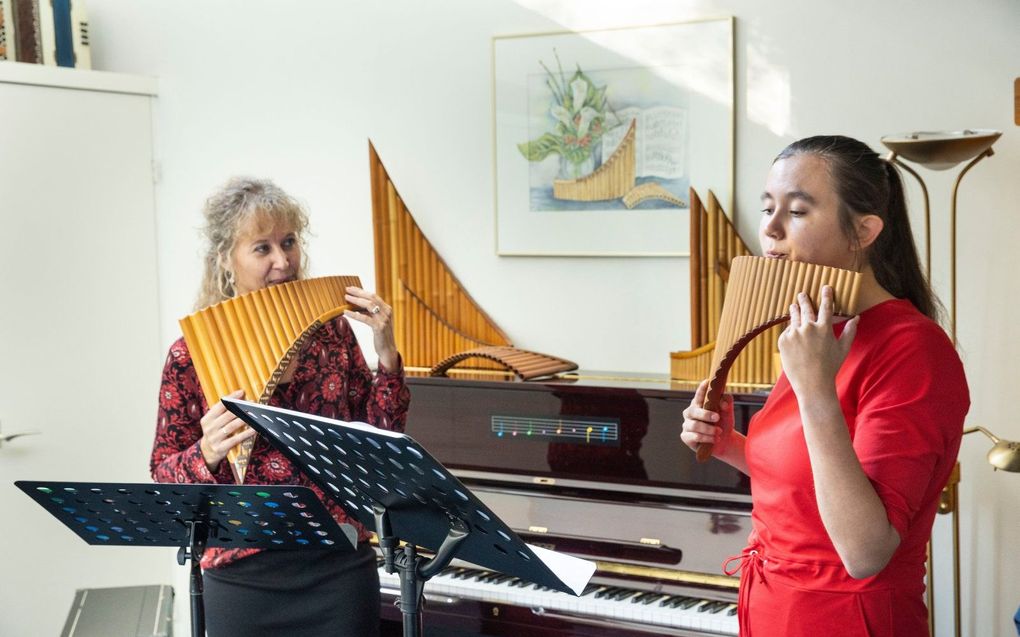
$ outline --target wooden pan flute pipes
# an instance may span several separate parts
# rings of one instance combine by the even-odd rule
[[[244,390],[246,399],[267,403],[291,363],[307,339],[323,325],[351,307],[344,298],[346,286],[362,287],[357,276],[328,276],[269,286],[213,305],[179,320],[207,405],[213,406],[223,396],[239,389]],[[237,484],[243,482],[254,438],[249,438],[228,452],[227,458]]]
[[[803,262],[752,256],[741,256],[733,259],[709,376],[709,382],[703,407],[709,411],[718,411],[720,400],[724,392],[728,373],[738,354],[755,336],[772,326],[789,320],[789,308],[800,292],[806,293],[816,307],[820,304],[822,286],[829,285],[833,289],[834,315],[848,317],[855,316],[861,277],[861,273]],[[698,462],[705,462],[712,456],[713,444],[701,443],[697,449]]]

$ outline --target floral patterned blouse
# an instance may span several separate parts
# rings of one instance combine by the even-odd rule
[[[300,352],[291,382],[280,385],[270,400],[271,405],[345,421],[362,421],[384,429],[399,431],[404,429],[410,394],[404,382],[402,364],[395,370],[386,370],[380,365],[374,380],[347,320],[339,317],[322,327]],[[162,375],[156,431],[150,462],[150,473],[157,483],[234,483],[228,461],[221,462],[215,473],[209,470],[198,444],[202,433],[200,420],[208,410],[187,345],[182,337],[171,345]],[[368,531],[318,488],[279,451],[272,447],[261,436],[256,438],[244,480],[245,484],[282,484],[310,486],[338,523],[352,524],[358,531],[360,540],[369,539]],[[222,549],[209,547],[203,554],[202,568],[217,568],[255,553],[260,549]]]

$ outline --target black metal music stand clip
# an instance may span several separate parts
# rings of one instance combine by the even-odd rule
[[[16,481],[18,487],[90,545],[178,547],[177,561],[182,566],[190,559],[191,630],[194,637],[205,635],[205,620],[202,599],[203,589],[200,562],[207,547],[279,549],[324,548],[353,551],[357,542],[357,534],[351,525],[338,525],[310,488],[295,486],[66,482]]]
[[[400,606],[405,637],[420,637],[423,583],[447,566],[454,557],[560,591],[580,595],[595,569],[594,563],[528,545],[438,461],[409,436],[359,423],[349,423],[225,397],[223,404],[287,456],[345,510],[364,525],[376,529],[387,573],[399,572],[401,587]],[[426,559],[417,552],[419,546],[434,552],[432,559]],[[401,539],[406,543],[401,552],[396,551]]]

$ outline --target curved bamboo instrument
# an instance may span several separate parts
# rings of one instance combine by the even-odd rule
[[[806,293],[816,308],[821,298],[821,290],[824,285],[832,286],[834,293],[834,316],[852,316],[856,313],[861,273],[808,263],[760,257],[743,256],[733,259],[729,272],[729,280],[711,365],[708,387],[703,407],[717,412],[731,366],[744,346],[760,333],[789,319],[789,308],[800,292]],[[697,461],[704,462],[711,458],[713,444],[699,444],[697,451]]]
[[[267,404],[287,369],[308,338],[325,323],[339,315],[349,306],[343,297],[347,286],[362,286],[357,276],[328,276],[271,286],[212,305],[181,319],[180,324],[207,403],[210,407],[232,391],[243,389],[248,399]],[[228,451],[227,458],[237,483],[243,482],[254,437]]]
[[[704,204],[692,187],[689,191],[690,211],[690,235],[691,351],[670,352],[671,379],[680,381],[698,383],[709,376],[720,318],[730,276],[730,264],[735,257],[752,255],[750,251],[739,235],[713,193],[709,191]],[[742,384],[749,387],[765,387],[773,385],[779,373],[779,360],[776,350],[779,328],[777,327],[748,344],[734,362],[729,374],[729,382]]]
[[[515,374],[524,381],[577,369],[577,364],[560,358],[507,346],[495,346],[478,348],[453,355],[434,366],[430,371],[430,376],[445,376],[447,371],[461,362],[473,358],[481,358],[494,361]]]
[[[487,346],[511,346],[510,340],[503,331],[472,298],[422,232],[397,190],[370,141],[369,145],[375,251],[376,292],[394,308],[394,336],[406,369],[413,371],[430,368],[438,362],[459,352]],[[479,360],[481,369],[502,369],[495,364]]]

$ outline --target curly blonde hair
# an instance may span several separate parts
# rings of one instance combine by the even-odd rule
[[[252,219],[261,225],[287,227],[296,235],[298,243],[302,250],[302,258],[297,277],[304,278],[307,267],[307,258],[305,250],[305,235],[308,225],[308,217],[302,206],[293,198],[271,181],[246,177],[234,177],[207,199],[203,211],[205,222],[202,233],[206,241],[204,260],[204,272],[196,306],[197,310],[236,296],[236,291],[233,273],[231,269],[232,254],[242,227]]]

